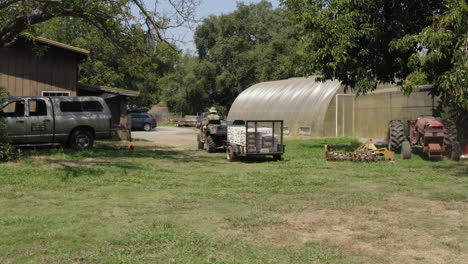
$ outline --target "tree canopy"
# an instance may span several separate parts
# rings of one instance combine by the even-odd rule
[[[378,82],[398,83],[409,94],[416,85],[427,84],[435,84],[434,94],[441,96],[443,105],[455,108],[468,109],[467,62],[468,43],[467,32],[468,27],[467,4],[465,0],[404,0],[384,1],[380,0],[364,1],[340,0],[281,0],[288,9],[290,18],[300,27],[301,37],[297,49],[299,72],[303,75],[318,73],[325,79],[337,79],[359,93],[365,93],[376,88]]]
[[[123,0],[119,1],[111,0],[96,1],[90,0],[30,0],[26,1],[16,0],[5,0],[0,3],[0,46],[7,44],[11,41],[20,33],[26,32],[90,50],[92,55],[79,68],[79,81],[99,85],[104,85],[140,91],[141,95],[133,102],[143,106],[149,106],[159,101],[160,90],[157,86],[158,79],[167,72],[173,69],[173,63],[178,52],[173,39],[165,34],[167,30],[187,24],[194,21],[194,11],[200,0],[166,0],[155,3],[155,11],[150,11],[142,0]],[[158,9],[164,4],[166,13]],[[173,10],[167,10],[169,6]]]
[[[32,25],[38,24],[49,20],[56,17],[71,17],[80,18],[90,24],[99,29],[107,39],[111,40],[115,45],[124,46],[129,49],[139,46],[130,41],[135,37],[141,39],[143,25],[148,34],[144,34],[154,42],[168,42],[165,32],[169,29],[174,27],[178,27],[194,20],[194,13],[195,9],[199,3],[199,0],[167,0],[163,1],[168,6],[172,7],[172,12],[167,12],[169,15],[158,10],[158,6],[155,6],[155,10],[151,11],[147,8],[142,0],[103,0],[99,1],[91,0],[3,0],[0,4],[0,46],[13,40],[18,34],[27,29]],[[132,8],[139,10],[139,16],[135,16],[132,12]]]
[[[176,72],[165,77],[160,81],[165,90],[163,94],[169,106],[179,112],[189,113],[200,112],[213,105],[227,110],[241,91],[258,82],[288,78],[294,76],[294,70],[292,56],[297,38],[292,23],[286,18],[284,9],[274,9],[269,1],[263,1],[257,4],[247,5],[239,2],[236,11],[229,14],[208,17],[198,26],[195,32],[195,43],[199,54],[197,58],[183,58],[176,68]]]

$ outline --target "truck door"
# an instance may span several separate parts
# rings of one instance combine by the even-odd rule
[[[47,101],[44,99],[28,99],[28,117],[26,122],[26,126],[28,138],[26,139],[27,143],[52,143],[54,130],[53,116],[52,107],[49,101]]]
[[[6,123],[6,127],[9,139],[12,144],[24,144],[26,137],[26,128],[25,105],[25,100],[16,100],[10,102],[6,105],[0,110],[0,116],[4,117]]]

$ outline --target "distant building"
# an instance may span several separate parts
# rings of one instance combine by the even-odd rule
[[[132,96],[138,96],[139,92],[108,87],[85,84],[78,84],[78,65],[84,61],[89,55],[89,51],[40,37],[35,37],[19,36],[15,42],[5,47],[0,47],[0,85],[7,89],[11,97],[12,96],[100,96],[104,98],[109,105],[112,112],[114,125],[124,128],[127,128],[127,97]]]
[[[234,102],[229,112],[228,119],[233,120],[237,119],[264,120],[284,120],[285,134],[290,135],[298,135],[318,137],[325,137],[346,136],[366,139],[371,138],[382,140],[388,139],[388,124],[390,120],[401,120],[406,124],[406,120],[413,119],[421,115],[433,115],[434,99],[428,93],[429,87],[421,87],[415,90],[410,96],[406,96],[394,86],[379,86],[376,90],[365,95],[357,96],[352,93],[344,93],[344,86],[338,81],[330,81],[320,82],[315,80],[316,76],[306,78],[298,78],[260,83],[252,86],[241,93]]]

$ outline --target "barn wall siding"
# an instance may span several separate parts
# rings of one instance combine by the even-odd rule
[[[71,52],[52,47],[49,47],[43,55],[39,56],[29,47],[24,42],[16,45],[3,48],[0,48],[0,86],[5,87],[11,96],[41,96],[43,91],[55,91],[70,92],[70,95],[76,95],[77,72],[78,58]]]

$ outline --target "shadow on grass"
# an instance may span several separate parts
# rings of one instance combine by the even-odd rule
[[[432,166],[432,168],[450,172],[450,176],[459,177],[468,177],[468,164],[461,163],[457,162],[452,162],[448,164],[436,164]]]
[[[288,161],[283,159],[281,160],[276,160],[271,156],[250,156],[248,157],[239,157],[233,162],[238,162],[250,164],[264,163],[267,162],[283,162]]]
[[[25,156],[34,156],[38,155],[43,156],[48,156],[52,157],[58,155],[65,155],[65,160],[68,162],[73,162],[80,163],[84,165],[102,165],[109,165],[105,163],[113,163],[103,160],[91,161],[83,163],[82,159],[90,158],[97,159],[131,158],[144,158],[161,159],[184,160],[188,159],[195,160],[198,158],[191,153],[194,151],[184,150],[177,150],[171,147],[159,146],[136,146],[134,150],[127,150],[124,146],[114,145],[100,145],[92,149],[80,151],[69,149],[64,149],[60,147],[38,147],[31,149],[22,149]]]
[[[80,167],[66,165],[64,164],[59,164],[63,167],[62,168],[61,170],[65,173],[61,176],[62,181],[66,181],[72,178],[77,178],[83,176],[87,176],[96,177],[101,176],[104,174],[104,170],[101,168]]]

